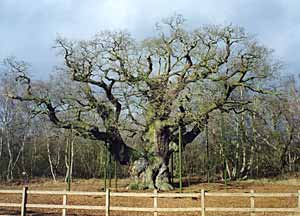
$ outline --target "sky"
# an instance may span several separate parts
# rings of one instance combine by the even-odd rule
[[[177,0],[51,0],[0,0],[0,60],[12,56],[31,64],[31,74],[40,79],[47,79],[59,61],[57,50],[53,49],[54,41],[58,35],[73,39],[86,39],[103,30],[115,30],[124,29],[129,31],[137,38],[141,39],[153,34],[156,22],[175,13],[184,15],[190,28],[198,27],[204,24],[230,24],[242,26],[250,33],[254,35],[264,45],[275,50],[274,56],[284,62],[285,73],[300,74],[300,0],[294,0]]]

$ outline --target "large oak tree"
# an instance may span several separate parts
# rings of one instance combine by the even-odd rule
[[[135,162],[132,171],[133,175],[144,177],[144,186],[162,189],[170,189],[168,168],[170,156],[178,147],[178,127],[182,128],[182,142],[184,147],[194,141],[201,133],[208,116],[213,115],[216,110],[240,113],[247,109],[252,97],[242,99],[238,96],[240,88],[247,89],[251,96],[266,92],[262,82],[274,73],[278,66],[272,59],[271,52],[246,33],[242,28],[231,26],[217,26],[211,25],[192,30],[186,30],[183,19],[180,15],[164,19],[157,27],[157,35],[143,40],[136,40],[128,32],[102,32],[87,40],[70,40],[63,38],[57,38],[55,46],[65,61],[60,70],[67,75],[71,80],[61,80],[51,87],[43,88],[34,81],[30,79],[23,65],[16,62],[9,62],[10,69],[19,74],[17,80],[25,87],[22,93],[11,92],[11,97],[23,101],[33,102],[37,113],[47,115],[50,121],[60,128],[74,129],[78,135],[103,142],[116,160],[123,164],[127,164]]]

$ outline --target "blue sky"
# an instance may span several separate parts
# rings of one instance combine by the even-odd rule
[[[32,73],[37,78],[47,78],[58,61],[55,51],[52,47],[58,34],[69,38],[88,38],[99,31],[109,29],[128,29],[135,37],[142,38],[153,34],[155,23],[163,18],[176,13],[182,14],[187,20],[188,25],[192,28],[205,24],[233,24],[245,27],[246,31],[256,36],[260,42],[275,50],[275,55],[285,63],[287,72],[295,74],[300,73],[300,0],[209,0],[205,1],[199,0],[153,0],[149,1],[143,0],[20,0],[0,0],[0,59],[10,56],[15,56],[30,63],[32,67]]]

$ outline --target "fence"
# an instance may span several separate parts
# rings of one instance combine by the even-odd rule
[[[21,209],[21,216],[25,216],[27,207],[28,208],[62,209],[62,216],[66,215],[68,209],[83,210],[92,210],[105,211],[105,215],[109,216],[111,211],[152,212],[154,216],[157,216],[159,212],[199,212],[201,216],[205,216],[206,212],[249,212],[250,216],[255,216],[255,212],[280,212],[299,213],[300,216],[300,190],[296,193],[256,193],[252,189],[250,193],[230,193],[208,192],[201,190],[201,193],[159,193],[155,189],[153,193],[112,192],[108,189],[104,192],[79,192],[57,191],[43,191],[29,190],[26,186],[21,190],[0,190],[0,194],[22,194],[22,203],[0,203],[0,207],[12,207]],[[232,208],[210,207],[205,207],[205,197],[250,197],[250,208]],[[297,205],[293,208],[255,208],[255,197],[293,197],[297,198]],[[111,206],[110,201],[110,197],[144,197],[153,198],[153,207],[151,208]],[[200,198],[199,207],[181,208],[162,208],[158,207],[158,198]],[[67,196],[105,196],[105,206],[70,205],[67,204]],[[44,204],[31,204],[27,202],[27,198],[28,194],[51,195],[63,195],[63,201],[62,205]]]

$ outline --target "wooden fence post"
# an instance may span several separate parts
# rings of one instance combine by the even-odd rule
[[[205,190],[203,189],[201,189],[201,216],[205,216]]]
[[[251,207],[251,211],[250,216],[255,216],[255,209],[254,194],[254,190],[251,190],[250,203]]]
[[[22,195],[21,212],[21,216],[26,216],[26,211],[27,197],[27,193],[28,187],[26,186],[24,188],[23,186]]]
[[[155,210],[154,211],[154,216],[158,216],[157,208],[158,206],[158,202],[157,198],[158,200],[157,191],[155,188],[154,193],[153,200],[154,198],[153,202],[153,206]]]
[[[106,202],[105,215],[108,216],[110,215],[110,190],[108,187],[106,190]]]
[[[67,205],[67,194],[64,194],[63,197],[63,205]],[[62,216],[66,216],[67,214],[67,210],[65,207],[62,211]]]

